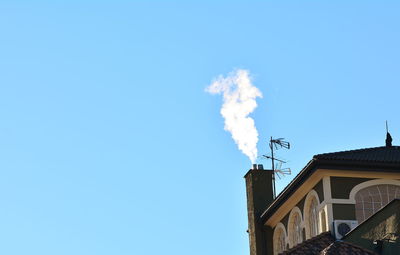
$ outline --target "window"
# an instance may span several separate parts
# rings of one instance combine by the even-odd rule
[[[302,234],[301,218],[301,214],[299,208],[295,207],[292,211],[290,216],[289,217],[289,239],[290,247],[294,247],[295,246],[303,241]]]
[[[299,214],[295,214],[293,221],[291,234],[292,236],[292,242],[293,246],[294,246],[302,242],[302,238],[301,221],[300,216]]]
[[[286,250],[286,236],[285,229],[282,224],[281,223],[275,228],[273,241],[274,247],[274,255],[277,255],[281,253]]]
[[[319,224],[319,213],[318,209],[319,207],[319,203],[318,194],[314,191],[316,190],[311,190],[307,195],[305,200],[304,207],[304,220],[305,234],[305,238],[308,239],[313,237],[319,234],[320,229]]]
[[[359,223],[363,222],[366,219],[372,215],[395,198],[400,198],[400,186],[389,184],[378,184],[380,185],[375,185],[367,187],[358,191],[355,196],[356,203],[355,205],[356,213],[356,217]]]
[[[313,237],[317,235],[318,233],[318,210],[317,212],[318,203],[314,196],[313,199],[311,201],[310,208],[309,206],[308,220],[310,231],[310,237]]]
[[[322,232],[326,232],[327,230],[326,221],[326,217],[325,210],[322,210],[321,213],[321,230]]]

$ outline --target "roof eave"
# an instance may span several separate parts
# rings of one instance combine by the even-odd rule
[[[267,209],[263,213],[260,218],[263,224],[285,201],[287,197],[291,195],[303,184],[306,179],[310,176],[318,169],[326,169],[349,170],[376,171],[377,169],[382,170],[389,172],[400,172],[400,163],[381,162],[375,161],[365,161],[343,160],[336,160],[318,159],[314,157],[300,172],[286,188],[281,192]]]

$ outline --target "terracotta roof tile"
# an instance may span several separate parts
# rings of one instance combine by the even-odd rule
[[[349,254],[358,255],[378,255],[378,254],[371,251],[358,246],[350,243],[338,240],[339,241],[336,241],[320,252],[320,255],[345,255]]]
[[[281,255],[346,255],[350,254],[355,255],[379,255],[369,250],[353,244],[339,240],[335,241],[333,237],[330,232],[324,232],[317,236],[307,240],[292,248],[280,254]]]
[[[292,248],[280,254],[283,255],[318,255],[318,254],[332,243],[334,242],[334,238],[332,236],[330,232],[325,232],[318,235],[316,236],[303,242]]]

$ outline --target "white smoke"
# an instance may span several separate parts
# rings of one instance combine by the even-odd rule
[[[256,99],[258,97],[262,97],[262,94],[258,88],[252,85],[248,70],[239,69],[231,73],[226,77],[220,76],[216,79],[213,82],[210,86],[206,88],[206,91],[212,94],[223,94],[223,104],[220,112],[225,121],[224,129],[230,132],[239,149],[254,163],[257,157],[257,153],[258,132],[255,126],[255,121],[248,115],[253,112],[257,106]]]

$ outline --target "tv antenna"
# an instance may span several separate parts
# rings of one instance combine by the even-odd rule
[[[269,142],[269,146],[271,151],[271,156],[267,155],[263,155],[263,157],[271,160],[272,166],[273,176],[272,174],[273,182],[273,191],[274,199],[276,196],[276,189],[275,184],[276,180],[275,176],[276,176],[280,179],[287,175],[291,175],[291,169],[289,168],[282,168],[282,164],[287,163],[286,161],[279,159],[274,157],[274,149],[277,150],[280,148],[290,149],[290,143],[286,141],[282,138],[273,139],[271,135],[271,137]],[[274,162],[277,161],[277,163]]]

